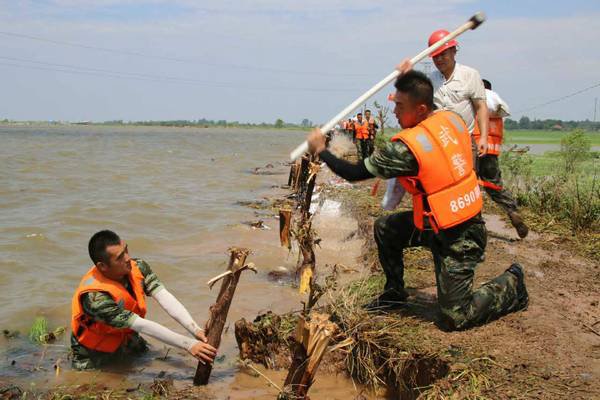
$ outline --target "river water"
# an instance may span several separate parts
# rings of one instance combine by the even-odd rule
[[[0,126],[0,305],[0,328],[20,331],[24,337],[36,315],[46,316],[51,327],[69,325],[71,295],[91,263],[87,254],[87,242],[92,234],[101,229],[112,229],[128,242],[131,255],[145,259],[170,291],[187,307],[198,322],[204,324],[208,307],[216,299],[217,289],[209,292],[206,281],[223,270],[228,259],[227,250],[230,246],[249,247],[255,252],[248,258],[261,270],[257,275],[245,273],[240,282],[228,320],[231,324],[240,317],[253,318],[262,311],[286,312],[300,307],[301,297],[288,285],[273,283],[266,278],[267,271],[282,266],[292,268],[297,260],[277,244],[277,221],[271,217],[263,217],[271,230],[254,230],[240,222],[259,219],[255,210],[239,205],[238,201],[251,201],[278,192],[272,186],[286,184],[288,167],[283,164],[290,150],[304,138],[305,133],[297,131],[129,127],[57,126]],[[189,383],[196,364],[184,351],[171,350],[166,360],[156,358],[166,355],[166,347],[151,339],[152,351],[140,360],[116,371],[85,373],[71,372],[67,361],[68,337],[67,333],[44,353],[23,339],[0,339],[0,379],[50,386],[88,381],[107,382],[115,386],[131,385],[130,380],[151,380],[162,370],[177,382]],[[216,363],[210,386],[223,397],[242,398],[272,397],[276,392],[260,379],[238,371],[235,342],[231,328],[225,335],[220,351],[225,358]],[[312,393],[319,398],[346,398],[356,391],[344,377],[321,379]],[[185,331],[150,300],[149,318],[180,332]],[[253,175],[250,170],[271,163],[273,175]],[[57,377],[51,367],[60,358],[63,371]],[[357,253],[345,249],[344,255],[350,264]],[[340,248],[329,251],[340,257]]]

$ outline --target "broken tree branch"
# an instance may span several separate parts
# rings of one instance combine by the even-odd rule
[[[243,248],[230,248],[230,259],[226,273],[220,275],[210,280],[214,284],[217,280],[222,279],[221,288],[216,301],[209,309],[210,316],[205,326],[205,333],[209,344],[216,348],[220,346],[222,332],[226,322],[227,316],[239,279],[241,272],[246,269],[254,269],[254,266],[250,264],[246,265],[245,261],[251,250]],[[207,385],[212,369],[212,364],[199,362],[194,379],[194,385]]]
[[[281,246],[291,249],[290,232],[292,220],[292,210],[289,208],[284,208],[279,210],[279,214],[280,230],[279,228]]]
[[[300,317],[296,329],[294,341],[294,352],[292,362],[284,384],[284,391],[280,394],[279,399],[306,399],[308,391],[314,380],[319,365],[326,351],[332,336],[336,333],[338,329],[337,325],[329,320],[329,315],[318,313],[312,313],[309,320],[304,317]]]

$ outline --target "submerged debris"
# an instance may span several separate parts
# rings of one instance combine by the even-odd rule
[[[280,316],[270,311],[266,313],[257,316],[251,324],[243,318],[235,322],[235,335],[240,353],[240,359],[245,360],[249,360],[261,364],[266,368],[274,369],[287,368],[290,362],[290,355],[288,347],[288,336],[292,333],[298,316],[292,315]]]
[[[246,225],[247,225],[254,229],[268,230],[272,229],[270,227],[265,224],[263,220],[259,220],[257,221],[246,221],[242,223]]]
[[[19,337],[20,333],[19,331],[13,331],[6,329],[5,328],[2,332],[4,337],[7,339],[11,339]]]

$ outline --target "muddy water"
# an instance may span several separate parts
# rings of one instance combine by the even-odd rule
[[[294,267],[296,258],[277,245],[277,220],[235,203],[241,200],[254,200],[276,192],[271,186],[287,183],[287,168],[282,163],[288,153],[304,136],[303,132],[282,131],[151,128],[73,127],[0,127],[0,328],[21,331],[25,335],[36,315],[44,315],[52,326],[68,326],[70,298],[81,276],[91,266],[86,249],[88,238],[99,229],[112,228],[127,241],[132,255],[147,260],[168,289],[184,303],[199,322],[204,323],[207,309],[217,295],[207,289],[205,282],[225,268],[228,247],[235,245],[254,249],[250,258],[262,271],[258,274],[244,274],[228,319],[253,318],[260,311],[284,312],[299,308],[301,297],[288,286],[267,281],[266,272],[277,267]],[[69,335],[65,336],[43,353],[23,339],[0,339],[0,378],[48,386],[92,381],[130,387],[132,380],[152,380],[161,370],[180,384],[189,383],[196,363],[183,352],[171,349],[165,359],[166,347],[151,339],[152,351],[140,360],[112,371],[87,373],[71,372],[66,358]],[[220,397],[245,398],[272,396],[274,389],[268,389],[263,380],[245,374],[237,367],[235,342],[231,328],[226,334],[220,352],[223,357],[215,366],[211,387]],[[344,398],[356,391],[345,378],[320,379],[315,390],[328,394],[324,398]],[[351,243],[337,248],[329,241],[322,253],[321,262],[334,261],[352,265],[359,248]],[[182,333],[182,329],[151,301],[148,317]],[[255,230],[239,222],[263,218],[271,230]],[[251,175],[252,168],[273,163],[272,175]],[[344,227],[333,223],[333,229],[343,237],[356,228],[351,220]],[[52,366],[59,357],[64,368],[57,378]]]

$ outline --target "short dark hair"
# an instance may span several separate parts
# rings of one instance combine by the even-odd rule
[[[362,113],[360,112],[356,114],[357,116],[360,115],[362,116]]]
[[[414,70],[412,70],[399,76],[396,80],[395,85],[394,85],[397,91],[408,94],[413,102],[425,104],[428,108],[432,110],[434,109],[433,96],[433,86],[429,78],[424,73]]]
[[[372,110],[368,109],[364,111],[366,112],[364,113],[368,112],[371,113],[371,111]]]
[[[90,257],[94,264],[107,261],[107,256],[106,247],[114,245],[119,245],[121,241],[120,237],[114,232],[109,230],[103,230],[94,234],[91,238],[88,244],[88,249]]]
[[[492,90],[492,86],[491,82],[486,79],[482,79],[484,86],[485,89]]]

